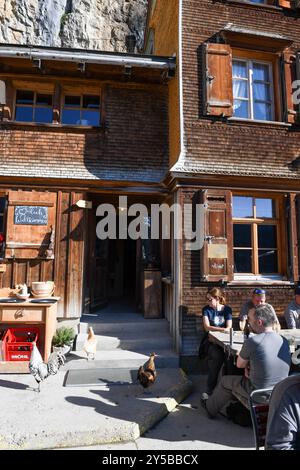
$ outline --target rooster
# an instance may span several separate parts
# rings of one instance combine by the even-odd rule
[[[29,366],[29,370],[35,379],[38,384],[36,391],[40,392],[40,383],[44,380],[50,375],[56,375],[61,365],[65,364],[65,356],[60,352],[55,352],[50,355],[47,363],[44,362],[35,342],[32,342],[33,346],[30,359]]]
[[[95,357],[97,348],[97,339],[95,335],[92,327],[89,327],[89,331],[87,339],[84,344],[83,348],[87,355],[87,358],[88,360],[93,359],[94,361]]]
[[[156,372],[154,360],[156,356],[155,353],[150,353],[150,357],[146,363],[142,366],[139,367],[137,378],[141,385],[145,388],[149,387],[149,386],[155,382],[157,374]]]

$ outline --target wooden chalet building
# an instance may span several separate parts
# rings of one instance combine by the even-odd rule
[[[111,203],[119,210],[118,196],[128,196],[128,205],[134,203],[157,204],[166,199],[168,192],[163,182],[168,170],[168,81],[172,79],[176,67],[175,58],[128,54],[0,44],[0,259],[0,288],[12,288],[18,284],[52,280],[55,284],[55,295],[60,297],[58,308],[58,319],[78,323],[82,314],[106,305],[110,298],[131,296],[137,308],[149,314],[155,309],[156,315],[161,315],[161,272],[159,264],[147,273],[147,265],[140,241],[129,240],[99,240],[96,236],[97,208],[100,203]],[[149,284],[159,286],[151,290]]]
[[[300,191],[300,118],[299,107],[293,98],[293,81],[300,78],[300,2],[285,0],[151,0],[149,4],[145,44],[145,53],[177,57],[176,79],[169,82],[169,172],[164,182],[175,203],[203,203],[205,208],[205,239],[203,249],[191,252],[185,240],[174,241],[172,277],[175,283],[168,288],[174,291],[172,310],[177,349],[183,357],[197,354],[201,324],[201,311],[206,302],[207,289],[215,285],[224,286],[228,303],[237,317],[241,303],[247,299],[255,286],[263,286],[267,291],[267,300],[274,306],[284,325],[283,313],[286,306],[293,297],[293,290],[299,279]]]

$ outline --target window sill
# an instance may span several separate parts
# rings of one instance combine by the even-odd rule
[[[66,130],[70,129],[79,130],[91,130],[96,131],[103,130],[105,127],[102,125],[98,126],[76,125],[65,124],[57,123],[42,123],[24,122],[5,120],[2,121],[0,121],[0,128],[2,124],[3,125],[7,126],[8,125],[14,127],[29,127],[34,128],[55,129]]]
[[[231,4],[244,5],[248,7],[257,7],[269,10],[272,10],[283,11],[283,8],[275,5],[261,4],[256,4],[246,0],[227,0],[226,4],[227,3]]]
[[[234,280],[229,282],[228,285],[233,286],[243,285],[250,286],[272,285],[285,286],[294,286],[294,282],[289,281],[287,280],[283,280],[281,276],[271,276],[269,277],[265,276],[266,277],[260,276],[241,276],[235,275]]]
[[[244,123],[256,125],[256,124],[263,125],[270,125],[282,127],[286,127],[288,128],[292,126],[292,124],[278,121],[266,121],[243,118],[231,117],[226,120],[231,123],[235,123],[234,122],[240,123]]]

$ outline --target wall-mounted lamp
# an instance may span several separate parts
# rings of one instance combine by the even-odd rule
[[[76,202],[76,206],[80,208],[82,208],[91,209],[92,207],[92,201],[83,200],[79,200]]]

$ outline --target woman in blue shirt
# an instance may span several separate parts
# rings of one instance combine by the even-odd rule
[[[225,299],[220,289],[218,288],[213,288],[208,291],[207,296],[208,305],[207,305],[202,309],[203,321],[203,327],[205,332],[214,331],[225,332],[229,332],[232,325],[232,308],[225,304]],[[216,344],[209,342],[207,357],[208,361],[208,367],[207,388],[206,393],[204,398],[207,398],[207,395],[211,395],[218,382],[218,376],[221,368],[224,362],[225,356],[223,349]]]

